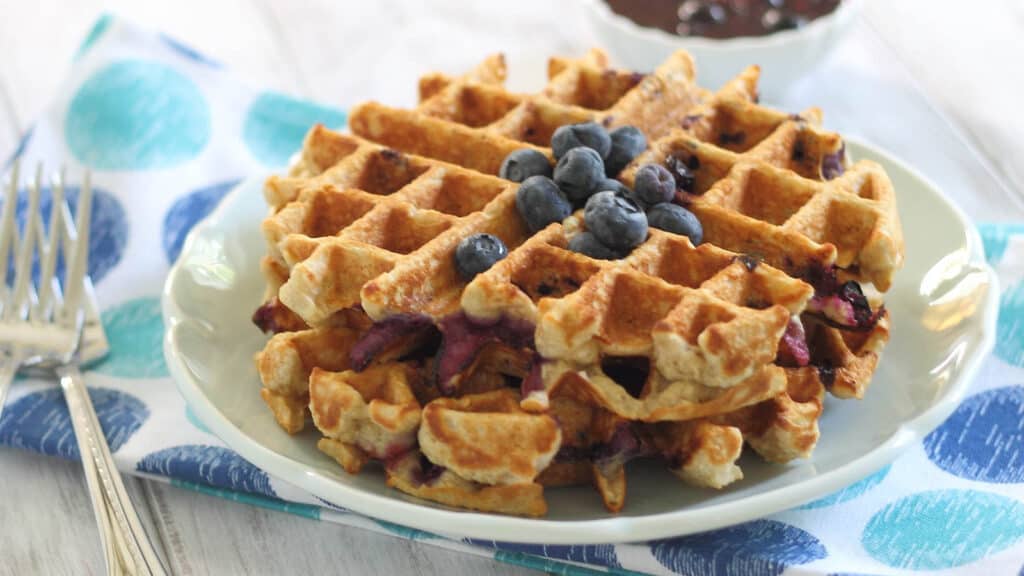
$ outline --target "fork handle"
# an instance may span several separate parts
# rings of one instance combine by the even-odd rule
[[[81,374],[76,365],[66,365],[57,370],[68,406],[83,463],[96,517],[108,562],[108,571],[112,574],[132,574],[162,576],[166,574],[133,506],[114,463]],[[120,562],[112,563],[111,558],[116,558]]]

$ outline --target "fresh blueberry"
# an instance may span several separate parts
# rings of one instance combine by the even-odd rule
[[[572,149],[579,147],[586,147],[596,151],[602,159],[608,156],[612,146],[611,138],[605,129],[597,123],[589,122],[562,126],[555,130],[551,142],[552,151],[556,158],[561,158]]]
[[[516,208],[531,232],[537,232],[553,222],[559,222],[568,217],[572,210],[570,203],[554,181],[545,176],[537,175],[528,178],[520,184],[516,197]]]
[[[611,149],[605,161],[606,174],[611,177],[615,176],[638,155],[646,149],[647,142],[645,137],[641,131],[635,127],[627,125],[617,128],[610,133]]]
[[[597,189],[598,192],[603,191],[612,191],[620,195],[623,195],[630,198],[633,192],[623,183],[613,178],[605,178]]]
[[[693,213],[678,205],[667,203],[662,203],[652,206],[647,212],[647,218],[650,226],[659,229],[688,237],[693,245],[697,246],[702,242],[703,234],[701,223]]]
[[[593,195],[587,202],[584,213],[584,219],[587,230],[591,231],[602,244],[616,251],[627,251],[637,246],[646,239],[648,232],[648,223],[645,213],[631,200],[610,191],[604,191]]]
[[[675,179],[668,169],[658,164],[646,164],[638,169],[635,175],[633,199],[642,206],[650,206],[660,203],[671,201],[675,194],[676,186]]]
[[[512,181],[521,182],[534,175],[540,175],[548,177],[552,176],[552,167],[548,158],[538,150],[526,148],[513,151],[504,159],[499,171],[499,176]]]
[[[490,234],[480,233],[468,237],[461,241],[455,250],[455,262],[458,272],[466,281],[470,281],[478,274],[487,270],[497,262],[507,256],[508,252],[507,248],[500,238]]]
[[[666,158],[665,165],[675,180],[676,188],[687,192],[694,192],[695,184],[696,180],[693,172],[686,162],[681,159],[671,155]]]
[[[622,255],[602,244],[595,235],[588,231],[583,231],[570,239],[568,243],[568,249],[596,259],[607,260],[621,259]]]
[[[578,147],[570,150],[561,157],[554,170],[554,180],[571,201],[583,201],[590,197],[604,180],[605,176],[603,162],[598,153],[592,149],[584,147]]]

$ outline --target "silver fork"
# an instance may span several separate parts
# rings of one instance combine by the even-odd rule
[[[86,273],[92,194],[88,172],[84,177],[78,196],[76,220],[72,219],[65,197],[63,172],[52,179],[49,224],[44,230],[40,206],[42,167],[38,167],[29,191],[23,230],[19,237],[15,219],[18,192],[18,164],[11,171],[0,220],[0,413],[10,384],[18,370],[57,374],[67,402],[104,550],[108,574],[166,574],[144,530],[115,466],[79,368],[81,364],[103,357],[108,350],[90,279]],[[66,266],[65,280],[60,284],[55,274],[58,251],[63,254]],[[13,288],[7,285],[8,258],[13,254],[16,261]],[[39,261],[39,279],[36,287],[31,280],[34,255]]]

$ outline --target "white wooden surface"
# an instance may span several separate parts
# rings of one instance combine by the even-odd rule
[[[575,3],[566,1],[553,8],[542,2],[467,3],[453,0],[414,3],[259,0],[185,0],[149,2],[126,0],[34,0],[0,0],[0,157],[12,150],[20,133],[43,108],[69,64],[72,53],[100,11],[106,10],[165,31],[222,61],[251,83],[343,105],[374,97],[398,104],[412,102],[414,80],[423,70],[463,70],[481,55],[498,49],[515,54],[576,53],[593,42]],[[523,573],[521,569],[394,538],[269,511],[180,490],[156,483],[130,480],[130,488],[152,533],[156,534],[175,574],[435,574],[448,576]],[[1017,0],[984,0],[971,4],[949,0],[869,0],[864,15],[869,27],[913,75],[899,81],[918,84],[940,106],[1017,194],[1024,190],[1024,116],[1017,111],[1024,100],[1024,4]],[[0,576],[30,574],[101,574],[97,536],[78,464],[0,448]],[[887,117],[879,110],[879,122],[898,122]]]

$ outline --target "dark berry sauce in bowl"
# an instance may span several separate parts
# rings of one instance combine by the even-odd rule
[[[831,13],[839,6],[839,0],[611,0],[605,0],[612,10],[642,26],[657,28],[673,34],[721,39],[745,36],[762,36],[785,30],[800,28],[812,20]]]

